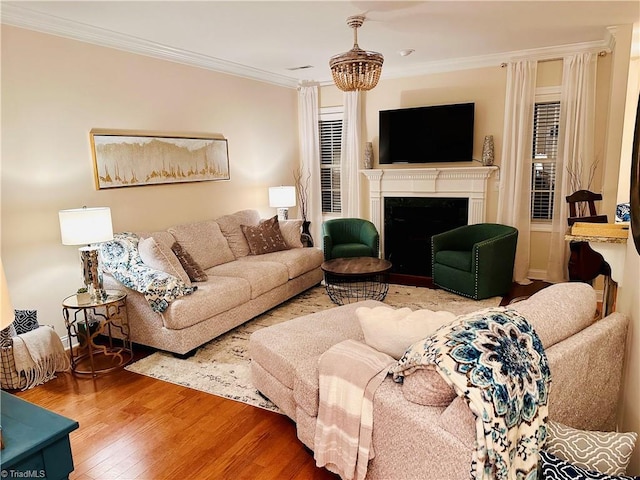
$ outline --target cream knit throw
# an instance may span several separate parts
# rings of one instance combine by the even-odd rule
[[[23,390],[29,389],[55,378],[55,371],[68,371],[70,367],[70,362],[59,337],[51,327],[45,326],[40,327],[26,333],[13,337],[13,351],[16,368],[19,374],[24,374],[26,378],[26,384]]]

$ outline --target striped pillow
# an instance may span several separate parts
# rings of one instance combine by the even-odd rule
[[[624,475],[632,455],[637,437],[635,432],[625,433],[588,431],[578,430],[550,420],[547,425],[547,438],[544,449],[555,456],[570,463],[588,470],[593,470],[610,475]]]

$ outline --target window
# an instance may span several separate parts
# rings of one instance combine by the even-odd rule
[[[340,190],[341,186],[340,176],[342,124],[342,108],[338,109],[321,109],[319,121],[320,157],[321,181],[322,213],[341,213],[341,194]]]
[[[547,101],[543,102],[536,102],[534,112],[532,157],[531,204],[531,220],[548,221],[552,219],[555,188],[556,163],[558,150],[558,141],[560,110],[560,101]]]

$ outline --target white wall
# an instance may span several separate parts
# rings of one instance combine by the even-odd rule
[[[294,90],[178,64],[2,25],[2,176],[1,180],[2,256],[14,307],[38,309],[40,323],[53,324],[60,336],[66,335],[61,313],[61,300],[82,285],[77,247],[61,245],[57,210],[87,206],[111,206],[114,231],[165,229],[173,224],[211,218],[245,208],[258,208],[264,216],[276,213],[268,207],[267,187],[291,183],[294,166],[298,162],[297,123],[297,94]],[[222,181],[95,190],[89,133],[92,128],[105,128],[170,132],[198,132],[222,134],[228,139],[231,181]]]

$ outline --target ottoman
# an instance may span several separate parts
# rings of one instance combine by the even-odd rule
[[[371,308],[385,304],[379,301],[367,300],[321,311],[258,330],[251,335],[249,343],[252,381],[258,390],[275,404],[288,416],[297,423],[299,439],[311,449],[318,407],[318,361],[320,356],[333,345],[348,339],[365,341],[355,311],[358,307],[365,306]]]

